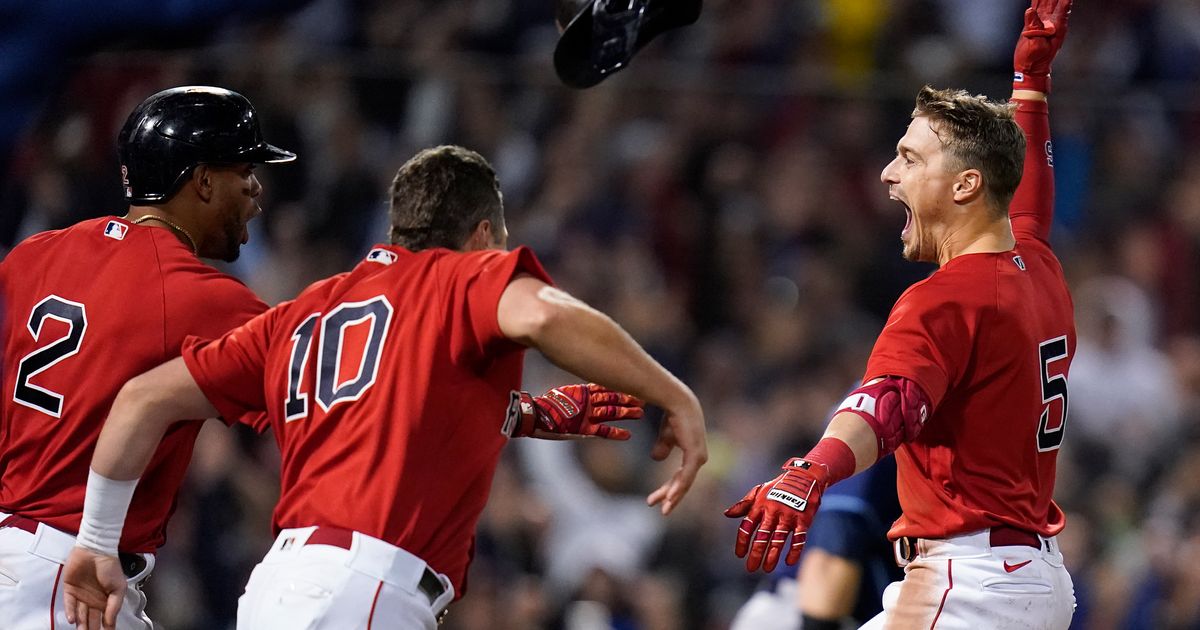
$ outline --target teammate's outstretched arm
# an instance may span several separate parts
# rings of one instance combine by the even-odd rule
[[[79,535],[63,572],[67,619],[83,630],[114,629],[127,584],[116,554],[129,504],[138,480],[145,470],[168,427],[180,418],[216,417],[218,413],[201,391],[181,358],[177,358],[134,379],[125,385],[116,398],[98,440],[92,462]]]
[[[1027,140],[1022,178],[1010,206],[1014,235],[1048,240],[1052,224],[1054,189],[1047,97],[1050,91],[1050,71],[1052,62],[1065,40],[1072,0],[1032,0],[1032,4],[1025,12],[1024,25],[1014,50],[1014,74],[1012,99],[1017,104],[1016,121],[1025,133]]]
[[[663,409],[666,419],[651,455],[658,460],[665,459],[674,447],[680,447],[683,456],[681,465],[667,482],[648,496],[648,504],[661,505],[663,515],[672,511],[691,486],[700,468],[708,460],[703,414],[696,396],[691,390],[650,356],[618,325],[605,315],[566,293],[530,276],[520,276],[512,281],[501,296],[498,308],[499,329],[509,338],[538,349],[551,361],[565,370],[616,391],[625,392]]]
[[[803,457],[790,458],[782,467],[784,472],[772,480],[755,486],[739,501],[725,511],[727,518],[741,518],[735,546],[735,555],[746,558],[746,570],[753,572],[761,566],[767,572],[773,571],[782,554],[789,565],[795,564],[803,551],[807,534],[825,490],[831,485],[867,468],[918,434],[932,410],[927,396],[915,382],[902,377],[886,376],[873,379],[852,392],[839,406],[820,441]],[[792,544],[783,553],[790,535]]]

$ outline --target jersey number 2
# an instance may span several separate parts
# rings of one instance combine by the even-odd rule
[[[1050,376],[1050,364],[1068,357],[1067,337],[1063,336],[1039,343],[1041,386],[1044,407],[1040,417],[1037,437],[1039,453],[1059,449],[1063,441],[1068,405],[1067,378],[1062,374]],[[1052,413],[1052,400],[1061,399],[1060,411],[1057,415]]]
[[[320,407],[326,411],[339,402],[358,399],[374,384],[393,309],[386,299],[381,296],[364,302],[343,303],[323,317],[320,313],[311,314],[297,327],[292,336],[293,342],[288,371],[288,396],[285,402],[285,421],[294,421],[306,417],[309,411],[309,394],[300,390],[306,366],[312,355],[313,342],[317,341],[316,399]],[[346,331],[350,327],[369,322],[366,338],[354,343],[357,347],[348,347]],[[357,370],[347,379],[340,372],[348,352],[358,352]]]
[[[62,395],[29,383],[30,379],[63,360],[78,353],[86,331],[87,321],[84,305],[51,295],[33,307],[26,327],[36,342],[41,340],[42,328],[48,318],[64,322],[68,327],[66,334],[53,342],[26,355],[19,362],[13,399],[17,403],[60,419],[64,400]]]

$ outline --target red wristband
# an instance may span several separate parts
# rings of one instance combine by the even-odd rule
[[[838,438],[825,437],[817,443],[803,459],[824,465],[829,472],[827,483],[831,485],[853,475],[857,467],[855,454],[847,444]]]

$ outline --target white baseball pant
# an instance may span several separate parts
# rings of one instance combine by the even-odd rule
[[[67,621],[63,592],[62,576],[63,566],[75,542],[75,537],[41,523],[33,524],[25,519],[20,525],[0,527],[0,619],[5,630],[61,630],[75,628]],[[144,570],[129,579],[124,602],[118,616],[117,630],[150,630],[154,626],[145,613],[146,598],[140,586],[154,568],[154,555],[141,554],[146,563]],[[11,516],[0,511],[0,524]]]
[[[1073,585],[1055,538],[1040,538],[1041,548],[1018,545],[992,546],[988,529],[945,539],[919,539],[916,556],[905,567],[905,579],[888,585],[883,596],[883,612],[862,626],[862,630],[920,629],[943,630],[1017,629],[1064,630],[1068,628],[1075,608]]]
[[[454,589],[446,576],[432,571],[424,561],[399,547],[361,533],[331,528],[306,527],[282,530],[272,547],[252,573],[238,606],[238,627],[247,630],[344,630],[350,628],[378,630],[436,630],[440,617],[454,597]]]

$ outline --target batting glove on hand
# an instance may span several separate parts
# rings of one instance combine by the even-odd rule
[[[786,556],[787,565],[793,565],[798,561],[806,541],[807,533],[828,483],[829,470],[825,465],[800,458],[793,458],[783,467],[784,473],[769,482],[755,486],[739,501],[725,511],[725,516],[732,518],[744,517],[738,531],[735,552],[738,558],[746,557],[746,571],[755,572],[761,564],[766,573],[774,570],[790,533],[793,540]]]
[[[609,421],[642,418],[644,403],[635,397],[594,384],[573,384],[550,389],[545,395],[535,397],[527,392],[514,392],[506,426],[510,427],[508,434],[512,437],[531,437],[543,439],[567,439],[593,437],[616,440],[628,440],[631,436],[629,431],[605,423]]]
[[[1017,42],[1014,54],[1014,70],[1013,89],[1018,90],[1031,90],[1048,94],[1050,90],[1050,77],[1051,63],[1065,40],[1072,0],[1032,0],[1032,6],[1025,11],[1024,20],[1024,27]]]

